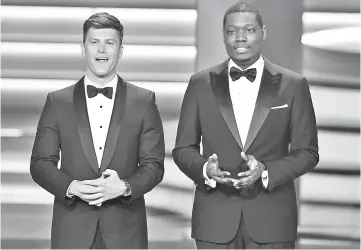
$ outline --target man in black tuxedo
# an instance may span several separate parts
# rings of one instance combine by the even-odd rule
[[[148,248],[148,242],[144,194],[153,189],[163,179],[165,150],[163,128],[153,92],[135,86],[125,81],[116,74],[116,66],[123,53],[122,41],[124,28],[117,18],[107,13],[98,13],[91,16],[83,25],[83,43],[80,50],[86,61],[86,74],[74,85],[48,94],[46,102],[39,121],[31,158],[30,171],[35,182],[55,196],[54,202],[51,241],[51,248]],[[61,150],[61,167],[57,167]]]
[[[294,180],[314,168],[319,161],[316,121],[308,84],[306,79],[300,75],[272,63],[262,55],[262,44],[266,38],[266,28],[263,24],[262,18],[257,8],[246,2],[239,2],[229,8],[224,15],[223,26],[223,39],[229,58],[225,62],[197,73],[192,76],[185,94],[182,106],[173,158],[181,171],[194,181],[196,185],[192,219],[192,237],[196,239],[197,248],[221,249],[294,248],[297,235],[297,210]],[[203,154],[199,151],[202,142]]]

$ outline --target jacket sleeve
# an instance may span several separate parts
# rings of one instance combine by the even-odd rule
[[[33,180],[43,188],[52,194],[58,199],[70,204],[74,201],[74,197],[72,198],[66,196],[67,190],[73,179],[63,172],[58,169],[57,166],[59,160],[60,144],[59,134],[56,117],[56,106],[51,94],[48,94],[47,99],[38,123],[36,135],[32,151],[30,167],[30,172]]]
[[[176,142],[172,154],[174,160],[179,169],[197,184],[204,184],[203,171],[203,167],[207,160],[200,153],[201,129],[199,114],[199,109],[197,101],[197,88],[196,84],[191,78],[184,96],[181,109],[177,132]]]
[[[155,100],[155,95],[153,91],[149,97],[148,107],[144,118],[140,137],[139,156],[139,167],[135,173],[131,176],[124,178],[130,185],[132,192],[131,196],[120,196],[119,199],[125,203],[129,203],[143,195],[151,190],[163,180],[164,170],[165,146],[163,128],[161,119]]]
[[[317,129],[316,120],[309,87],[305,78],[302,78],[301,82],[296,87],[291,111],[290,132],[290,152],[288,156],[281,158],[269,160],[263,162],[268,169],[269,175],[269,183],[268,190],[271,191],[276,187],[282,185],[287,182],[293,180],[306,173],[315,167],[319,161]]]

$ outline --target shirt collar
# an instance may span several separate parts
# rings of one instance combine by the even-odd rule
[[[256,68],[257,72],[262,72],[264,68],[264,60],[262,56],[260,56],[258,60],[250,66],[245,69],[245,70],[251,68]],[[232,59],[230,59],[228,65],[228,72],[230,71],[231,67],[235,67],[243,71]]]
[[[116,73],[114,77],[110,82],[107,83],[107,84],[100,86],[99,85],[99,84],[93,82],[85,75],[84,79],[85,91],[87,87],[89,85],[90,85],[94,86],[98,88],[112,87],[113,89],[112,100],[114,100],[115,95],[117,86],[118,78]]]

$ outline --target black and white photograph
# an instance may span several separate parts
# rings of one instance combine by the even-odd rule
[[[360,249],[360,75],[361,21],[360,0],[29,0],[1,0],[1,28],[1,249]]]

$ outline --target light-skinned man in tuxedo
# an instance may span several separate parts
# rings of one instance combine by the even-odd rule
[[[83,27],[83,43],[80,49],[86,62],[86,74],[74,85],[48,94],[38,125],[31,158],[30,172],[35,182],[55,196],[54,201],[51,240],[51,248],[111,248],[115,249],[148,248],[146,215],[144,195],[162,181],[164,170],[164,156],[165,152],[163,128],[153,92],[132,85],[116,74],[116,67],[123,51],[122,41],[123,35],[123,26],[116,17],[103,12],[95,14],[85,21]],[[57,167],[61,150],[61,167]]]
[[[195,182],[196,186],[192,218],[192,235],[199,249],[247,249],[270,248],[294,248],[297,235],[297,210],[294,180],[314,168],[319,161],[316,121],[308,84],[305,78],[298,74],[274,64],[262,55],[262,45],[266,38],[266,29],[258,9],[250,3],[239,2],[229,8],[224,15],[223,26],[223,39],[229,58],[225,62],[197,73],[191,77],[183,100],[173,157],[180,170]]]

